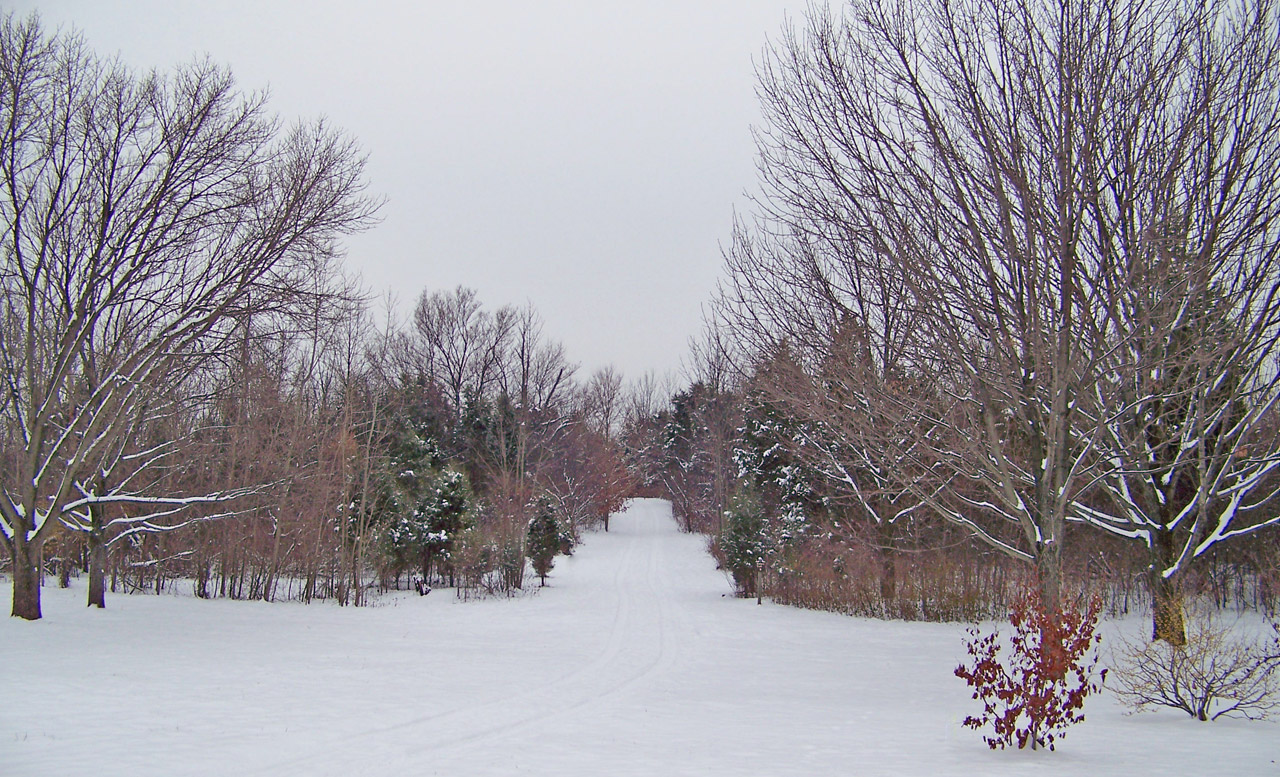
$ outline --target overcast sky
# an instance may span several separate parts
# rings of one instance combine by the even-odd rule
[[[694,0],[455,2],[84,0],[13,0],[6,4],[22,13],[38,8],[48,27],[78,27],[93,48],[141,68],[166,68],[205,54],[230,67],[244,90],[270,88],[273,109],[285,118],[325,116],[357,137],[368,154],[371,192],[387,197],[379,226],[348,241],[348,263],[376,296],[392,290],[406,311],[423,291],[473,286],[487,306],[531,301],[585,375],[610,363],[629,377],[677,369],[721,270],[720,243],[729,236],[733,211],[755,184],[754,147],[749,128],[759,120],[752,64],[789,15],[803,14],[804,0]]]

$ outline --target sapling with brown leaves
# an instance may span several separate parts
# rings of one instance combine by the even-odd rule
[[[1013,631],[1006,643],[998,630],[984,633],[976,626],[968,629],[967,649],[970,661],[957,667],[954,674],[967,682],[984,707],[980,714],[966,718],[963,725],[980,731],[991,727],[992,733],[983,735],[990,749],[1002,749],[1009,746],[1054,749],[1068,726],[1085,720],[1082,710],[1087,695],[1100,690],[1107,670],[1097,670],[1100,635],[1095,631],[1102,604],[1100,597],[1091,598],[1081,607],[1065,605],[1053,610],[1043,606],[1034,592],[1027,592],[1014,603],[1009,616]]]

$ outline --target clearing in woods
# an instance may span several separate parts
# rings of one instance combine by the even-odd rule
[[[991,752],[959,722],[977,709],[952,671],[962,656],[962,625],[874,621],[739,600],[706,553],[704,538],[679,533],[664,500],[635,500],[611,522],[611,532],[590,534],[572,558],[558,557],[547,588],[520,599],[459,603],[447,592],[385,596],[370,608],[200,600],[185,596],[113,596],[104,612],[85,609],[83,589],[46,588],[47,618],[33,623],[14,618],[0,620],[0,640],[31,661],[0,664],[0,773],[7,775],[551,775],[946,775],[1043,773],[1061,775],[1276,773],[1280,751],[1280,726],[1272,722],[1222,721],[1203,725],[1172,711],[1130,717],[1105,693],[1086,705],[1087,721],[1071,730],[1056,752]],[[1139,618],[1106,629],[1145,627]]]

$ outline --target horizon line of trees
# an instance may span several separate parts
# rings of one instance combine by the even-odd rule
[[[570,552],[583,530],[607,526],[607,518],[633,493],[634,483],[618,438],[626,390],[618,372],[606,367],[579,383],[559,344],[546,339],[533,307],[484,310],[474,291],[461,287],[449,292],[423,292],[410,322],[373,325],[371,314],[353,294],[343,313],[315,317],[312,332],[249,331],[225,372],[211,373],[199,400],[151,432],[177,447],[183,463],[154,471],[144,492],[221,494],[137,530],[127,508],[103,510],[103,552],[95,564],[82,532],[54,530],[44,560],[63,580],[83,569],[98,607],[103,592],[153,590],[189,584],[197,597],[303,601],[328,600],[359,606],[378,590],[455,586],[460,597],[514,593],[525,583],[528,524],[550,504],[562,535],[561,552]]]

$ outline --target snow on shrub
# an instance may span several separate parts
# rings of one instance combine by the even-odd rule
[[[985,634],[976,626],[968,629],[967,651],[971,663],[958,666],[954,673],[973,689],[973,698],[982,701],[983,712],[966,718],[963,725],[980,731],[991,727],[992,734],[983,736],[990,748],[1001,749],[1016,743],[1019,748],[1054,747],[1069,725],[1085,720],[1081,709],[1088,693],[1099,691],[1107,670],[1101,670],[1095,682],[1100,636],[1095,632],[1102,599],[1093,596],[1082,609],[1068,606],[1054,612],[1047,611],[1034,593],[1026,593],[1016,600],[1008,618],[1014,630],[1007,644],[997,629]],[[1010,648],[1007,657],[1001,654],[1006,646]]]

